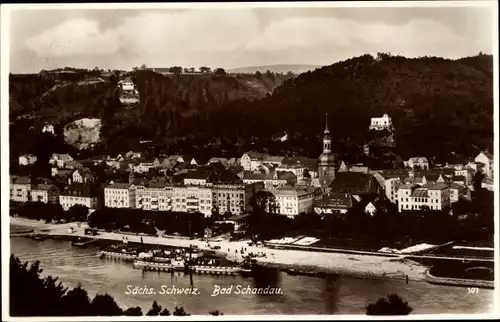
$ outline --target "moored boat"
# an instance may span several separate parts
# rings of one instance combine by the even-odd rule
[[[172,271],[172,264],[169,262],[162,262],[147,260],[135,260],[133,265],[135,269],[140,269],[154,271],[163,271],[168,272]]]
[[[114,245],[106,249],[99,251],[98,254],[99,258],[109,258],[125,260],[130,261],[130,260],[134,260],[138,258],[138,250],[135,248],[130,248],[132,247]]]

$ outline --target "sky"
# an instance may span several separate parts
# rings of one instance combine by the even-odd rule
[[[10,9],[10,73],[27,73],[68,66],[82,68],[127,69],[144,64],[149,67],[166,67],[178,65],[197,68],[201,66],[231,68],[280,64],[329,65],[342,60],[368,53],[387,52],[408,57],[433,56],[456,58],[475,55],[480,52],[491,54],[493,49],[492,10],[488,8],[473,7],[353,8],[291,8],[282,3],[280,8],[247,8],[159,9],[37,9]]]

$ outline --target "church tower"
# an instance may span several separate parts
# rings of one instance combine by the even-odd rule
[[[335,157],[333,153],[332,153],[330,132],[328,128],[328,114],[326,114],[326,123],[323,140],[323,152],[320,156],[318,162],[318,171],[320,184],[323,191],[335,180]]]

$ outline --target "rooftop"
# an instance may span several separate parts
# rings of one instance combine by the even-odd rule
[[[368,193],[374,193],[377,191],[376,188],[377,182],[373,175],[359,172],[338,172],[335,179],[330,186],[332,192],[341,193],[363,194]]]
[[[315,201],[314,205],[315,207],[338,208],[345,209],[349,209],[353,207],[353,200],[351,195],[347,193],[331,193],[326,195],[325,195],[319,200]]]
[[[449,188],[449,186],[447,184],[439,183],[437,184],[436,184],[428,188],[430,190],[441,190]]]

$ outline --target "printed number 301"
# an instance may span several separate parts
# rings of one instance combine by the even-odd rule
[[[471,287],[473,288],[468,288],[468,294],[477,294],[479,293],[479,289],[475,287]]]

